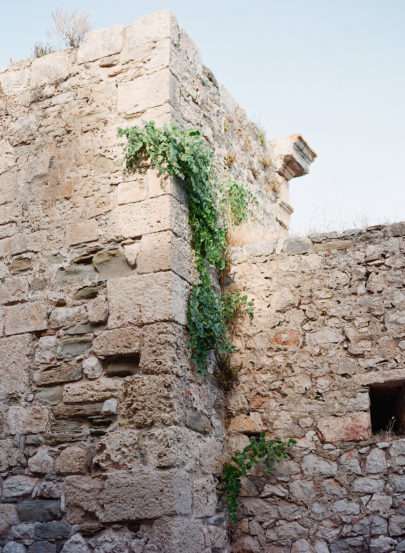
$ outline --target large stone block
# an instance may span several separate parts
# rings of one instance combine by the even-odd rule
[[[178,99],[179,93],[177,80],[168,68],[163,69],[150,75],[142,75],[131,81],[118,84],[118,112],[127,117],[157,106],[167,103],[174,105],[178,104]]]
[[[86,33],[82,42],[81,42],[78,50],[77,61],[80,64],[92,61],[118,53],[121,51],[123,42],[123,27],[118,24],[109,28],[101,29]]]
[[[9,408],[6,418],[6,427],[9,434],[20,434],[39,433],[45,431],[48,423],[49,414],[48,409],[40,405],[29,405],[25,406],[15,405]]]
[[[5,338],[0,338],[0,397],[4,397],[8,394],[19,393],[24,393],[28,386],[28,371],[30,360],[32,337],[27,334],[25,335],[16,336]]]
[[[138,18],[129,26],[125,29],[126,35],[125,45],[121,57],[121,62],[126,63],[135,60],[139,61],[145,57],[145,53],[149,48],[157,42],[171,37],[176,32],[176,21],[174,16],[170,11],[166,10]],[[169,45],[165,42],[165,49],[167,52],[167,64],[168,66],[170,52]]]
[[[140,351],[141,340],[142,336],[142,329],[138,327],[128,327],[104,331],[94,339],[92,349],[97,356],[112,356],[136,353]]]
[[[101,478],[88,476],[70,476],[65,479],[65,489],[67,513],[67,518],[70,523],[83,523],[87,521],[94,521],[94,516],[99,513],[101,509],[100,500],[100,495],[103,485]]]
[[[40,301],[34,301],[7,307],[5,317],[5,331],[6,335],[17,334],[43,330],[47,328],[47,308],[45,303]]]
[[[24,277],[18,277],[16,278],[7,279],[3,282],[0,282],[0,303],[5,304],[17,301],[25,298],[28,294],[28,280]]]
[[[201,553],[206,550],[206,540],[203,523],[195,519],[165,518],[164,519],[156,521],[153,527],[154,540],[156,544],[164,544],[164,553],[178,553],[182,552],[193,553]]]
[[[137,238],[146,234],[168,230],[172,230],[178,235],[182,237],[187,237],[189,233],[186,208],[170,195],[162,195],[140,202],[124,205],[120,205],[112,211],[110,220],[112,236],[116,238]]]
[[[143,236],[140,242],[140,250],[137,259],[137,270],[139,274],[171,270],[186,280],[190,281],[191,277],[191,270],[193,265],[191,249],[187,241],[178,237],[170,231],[150,234]]]
[[[31,87],[37,87],[54,82],[61,79],[62,80],[66,79],[72,69],[69,50],[60,51],[35,59],[31,65],[30,80]]]
[[[178,424],[182,422],[184,415],[184,390],[176,377],[147,375],[141,376],[138,375],[127,377],[122,388],[121,401],[121,424],[126,427],[139,428],[155,425],[159,426],[166,425]]]
[[[371,422],[369,412],[359,412],[339,417],[333,416],[322,417],[318,422],[318,428],[323,442],[358,441],[370,439],[371,433]]]
[[[104,506],[104,510],[100,515],[100,521],[107,522],[126,521],[156,518],[166,515],[187,514],[191,513],[191,486],[188,473],[178,470],[161,471],[144,467],[140,467],[132,472],[123,471],[107,474],[104,489],[101,494],[101,501]]]
[[[182,374],[189,369],[189,365],[190,353],[188,349],[186,333],[184,327],[175,323],[159,322],[161,323],[150,324],[143,327],[143,332],[140,365],[141,370],[146,373],[163,373]]]
[[[162,272],[151,275],[138,275],[124,278],[112,279],[107,283],[107,292],[109,303],[109,312],[108,327],[112,328],[171,320],[182,324],[186,324],[186,315],[189,286],[186,282],[172,272]]]

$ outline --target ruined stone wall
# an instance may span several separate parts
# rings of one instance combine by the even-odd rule
[[[239,350],[233,362],[243,364],[238,383],[227,399],[229,450],[241,449],[250,436],[265,431],[268,437],[297,440],[290,459],[282,462],[271,477],[264,477],[260,469],[244,482],[239,522],[234,531],[235,551],[261,553],[378,553],[405,550],[405,447],[403,414],[405,329],[405,291],[404,287],[405,249],[405,223],[339,234],[335,233],[261,243],[233,250],[234,266],[230,276],[229,289],[244,290],[255,302],[255,316],[252,322],[241,318],[234,337]],[[395,410],[387,413],[393,432],[386,432],[384,426],[371,428],[370,412],[379,415],[395,405]],[[378,403],[376,412],[370,404],[370,386],[372,392],[388,398],[388,403]]]
[[[187,201],[183,185],[160,176],[145,163],[134,175],[125,173],[121,164],[123,140],[117,138],[117,128],[153,119],[158,125],[173,122],[181,126],[198,125],[217,156],[221,176],[232,175],[253,191],[260,202],[256,211],[258,224],[274,235],[286,231],[289,216],[288,179],[307,171],[314,155],[299,135],[275,143],[268,143],[201,61],[199,52],[168,11],[141,18],[124,30],[120,25],[88,33],[79,48],[13,64],[0,71],[0,354],[1,470],[0,543],[3,552],[130,553],[220,552],[229,550],[224,513],[218,510],[216,484],[225,457],[224,396],[213,379],[200,379],[190,367],[185,328],[187,296],[194,279],[187,214]]]

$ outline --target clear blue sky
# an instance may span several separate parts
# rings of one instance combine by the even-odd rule
[[[17,60],[29,57],[35,42],[47,40],[46,31],[51,25],[51,12],[59,8],[77,8],[90,13],[93,28],[107,27],[118,22],[128,26],[136,17],[162,9],[171,9],[200,48],[205,63],[245,109],[250,117],[264,127],[269,138],[300,132],[319,155],[309,175],[291,182],[291,199],[295,212],[292,222],[293,232],[304,233],[310,230],[348,227],[364,222],[371,224],[405,219],[405,0],[254,0],[250,1],[206,0],[197,3],[187,0],[144,1],[128,0],[83,0],[79,2],[46,0],[2,0],[2,14],[0,22],[0,66],[6,65],[10,59]]]

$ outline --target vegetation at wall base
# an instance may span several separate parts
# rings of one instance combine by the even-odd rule
[[[297,444],[295,440],[291,439],[287,442],[276,440],[266,440],[264,431],[259,437],[253,436],[249,438],[249,444],[241,451],[234,452],[230,463],[225,464],[223,468],[222,483],[222,488],[225,494],[225,500],[230,520],[236,524],[239,505],[239,499],[241,488],[241,478],[247,476],[250,469],[254,466],[261,462],[265,465],[266,474],[272,471],[275,464],[288,456],[287,449]]]

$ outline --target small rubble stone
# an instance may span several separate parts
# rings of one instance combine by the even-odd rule
[[[43,474],[49,473],[53,471],[54,463],[52,457],[48,454],[48,450],[44,447],[40,447],[38,451],[34,456],[29,459],[28,464],[29,470],[34,473],[38,473]]]
[[[21,475],[16,476],[11,476],[6,479],[3,483],[3,497],[8,498],[17,497],[26,495],[30,495],[33,489],[37,482],[37,480],[33,478],[27,476]]]
[[[74,534],[65,544],[60,553],[91,553],[84,538],[79,534]]]
[[[51,522],[46,522],[37,524],[35,528],[35,533],[39,538],[44,539],[53,539],[57,540],[66,539],[69,534],[69,526],[64,523],[53,521]]]
[[[94,356],[91,356],[83,361],[82,366],[84,374],[91,380],[99,378],[103,372],[103,368],[98,358]]]
[[[387,466],[384,452],[380,449],[373,449],[367,457],[366,466],[366,472],[373,474],[380,473],[385,471]]]
[[[62,516],[60,500],[46,500],[44,499],[40,500],[26,499],[17,505],[17,513],[20,521],[23,522],[50,521],[61,518]]]
[[[3,549],[3,553],[26,553],[26,548],[23,544],[16,542],[13,541],[9,541],[4,547]]]

